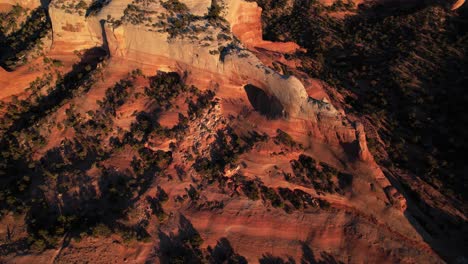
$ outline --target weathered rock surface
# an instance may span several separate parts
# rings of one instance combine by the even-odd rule
[[[49,15],[52,23],[54,43],[63,44],[61,48],[69,51],[80,50],[103,45],[103,38],[100,21],[95,17],[86,17],[86,8],[75,8],[77,1],[70,1],[64,3],[60,1],[51,1],[49,8]],[[88,6],[93,2],[89,0],[86,2]]]
[[[191,14],[198,16],[202,16],[207,14],[209,6],[210,7],[212,3],[212,1],[210,0],[181,0],[181,2],[185,4],[189,9]]]
[[[180,36],[171,36],[168,32],[142,21],[132,21],[133,17],[124,14],[127,5],[120,1],[114,1],[107,5],[95,16],[86,16],[82,10],[73,10],[57,4],[53,1],[49,10],[54,30],[54,41],[68,43],[71,49],[86,48],[108,44],[111,56],[122,57],[130,60],[139,61],[146,57],[145,63],[152,63],[158,61],[156,57],[164,57],[173,65],[158,65],[163,68],[167,68],[181,72],[196,68],[209,72],[225,76],[242,85],[253,84],[263,89],[269,94],[276,97],[283,105],[288,116],[315,119],[315,115],[335,116],[339,113],[328,103],[310,101],[302,83],[295,76],[282,76],[264,65],[249,51],[240,44],[232,41],[233,37],[226,28],[210,25],[208,20],[196,21],[192,22],[193,27],[197,28],[198,32],[180,32]],[[226,19],[235,27],[245,27],[251,19],[259,20],[261,10],[253,3],[236,0],[227,3]],[[153,15],[165,13],[159,3],[155,3],[149,6],[141,7],[140,14]],[[238,35],[249,44],[261,42],[261,30],[258,26],[254,31],[255,37],[248,39],[241,31]],[[117,23],[103,23],[102,20],[109,17],[120,22]],[[254,10],[255,15],[250,17],[248,13],[242,13],[245,9]],[[148,60],[152,55],[154,59]]]
[[[286,53],[292,53],[301,48],[296,43],[290,42],[272,42],[263,40],[261,18],[262,10],[255,2],[235,1],[229,1],[229,6],[226,18],[229,22],[232,32],[246,47],[253,48],[259,48]]]
[[[356,124],[356,136],[358,141],[359,157],[359,158],[364,161],[368,161],[373,158],[372,157],[367,147],[367,143],[365,134],[364,127],[361,123],[357,123],[359,124]]]
[[[40,6],[41,5],[41,1],[39,0],[1,0],[0,3],[0,4],[15,5],[19,5],[25,8],[34,9]]]

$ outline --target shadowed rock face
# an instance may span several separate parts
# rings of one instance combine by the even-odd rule
[[[255,110],[268,117],[273,119],[283,117],[283,113],[284,109],[278,99],[267,94],[262,90],[252,85],[246,85],[244,88],[247,94],[249,100]]]

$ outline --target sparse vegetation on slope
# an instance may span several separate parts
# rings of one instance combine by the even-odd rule
[[[301,153],[298,160],[291,160],[291,166],[295,176],[287,175],[285,180],[308,186],[312,185],[315,190],[320,193],[322,192],[329,193],[337,193],[344,194],[344,189],[349,188],[353,179],[352,175],[341,172],[327,164],[323,162],[318,163],[312,158]]]
[[[15,8],[11,11],[13,13],[0,17],[0,24],[7,24],[4,26],[0,27],[0,55],[0,66],[8,70],[13,70],[18,66],[23,64],[27,61],[29,57],[33,56],[32,52],[38,53],[37,56],[42,52],[44,38],[51,32],[51,26],[46,11],[41,6],[31,12],[28,18],[22,23],[20,27],[14,25],[19,12],[25,12],[21,10],[23,9]],[[16,29],[15,32],[11,30]]]
[[[410,202],[408,209],[431,236],[443,242],[431,244],[437,251],[446,252],[448,247],[460,251],[465,250],[458,245],[466,233],[459,232],[459,226],[466,222],[456,211],[466,215],[467,173],[463,154],[468,150],[465,133],[468,124],[464,114],[467,101],[463,91],[466,86],[468,17],[465,8],[454,12],[436,4],[428,4],[420,2],[396,5],[388,4],[361,5],[347,16],[339,17],[322,8],[314,1],[307,2],[293,1],[293,5],[285,9],[275,8],[270,1],[258,1],[263,9],[264,35],[268,40],[294,41],[307,49],[306,53],[300,52],[290,57],[302,61],[300,69],[313,77],[326,81],[333,101],[361,120],[366,127],[369,148],[379,164],[390,173],[386,176],[402,185],[400,189]]]
[[[297,55],[303,60],[303,69],[315,77],[322,78],[348,95],[345,99],[349,111],[371,118],[376,126],[379,136],[385,143],[384,147],[389,155],[389,161],[382,157],[379,162],[386,166],[392,165],[409,170],[449,196],[465,199],[467,179],[463,164],[463,154],[467,149],[463,134],[467,123],[464,117],[462,106],[466,103],[462,92],[466,82],[466,31],[467,19],[462,10],[457,14],[436,6],[391,7],[386,6],[362,7],[357,14],[341,20],[333,19],[314,4],[293,6],[291,13],[282,13],[270,3],[258,2],[265,10],[265,37],[274,40],[292,40],[307,48],[310,53]],[[369,144],[374,153],[380,147],[374,137]]]

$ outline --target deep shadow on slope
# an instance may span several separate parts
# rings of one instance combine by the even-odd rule
[[[418,4],[406,6],[390,5],[361,6],[355,15],[341,21],[329,17],[310,2],[296,1],[291,14],[285,14],[280,10],[271,6],[272,0],[258,0],[264,11],[263,17],[265,37],[270,40],[293,41],[308,49],[308,54],[295,54],[305,62],[302,69],[314,77],[323,79],[349,96],[342,102],[347,111],[370,120],[385,145],[380,145],[378,140],[372,137],[368,144],[379,164],[391,171],[399,171],[394,168],[405,169],[405,173],[420,178],[444,194],[452,206],[466,214],[468,171],[464,157],[468,150],[466,131],[468,124],[465,113],[468,101],[466,95],[467,75],[468,19],[466,6],[455,13],[443,8],[440,1],[422,1]],[[466,221],[441,209],[429,205],[419,193],[421,189],[394,173],[390,179],[408,201],[407,217],[432,248],[449,262],[468,253],[467,244],[463,242],[467,235],[467,225]]]
[[[8,36],[4,36],[3,32],[0,32],[0,66],[6,70],[9,71],[15,70],[16,66],[22,64],[30,51],[42,44],[42,39],[46,36],[51,29],[51,24],[46,9],[39,7],[32,11],[30,15],[27,19],[17,31],[12,33]]]
[[[204,257],[200,247],[203,241],[199,233],[185,216],[180,215],[179,224],[179,229],[177,234],[172,233],[168,235],[161,231],[159,233],[160,244],[158,250],[159,259],[160,263],[201,263]]]
[[[345,30],[349,30],[351,40],[345,39],[342,47],[338,46],[325,52],[324,74],[329,82],[338,81],[337,85],[351,91],[358,96],[357,100],[346,98],[352,107],[346,110],[371,117],[377,125],[382,121],[388,123],[379,131],[379,135],[387,144],[384,151],[389,153],[389,159],[378,159],[379,164],[390,169],[394,166],[407,170],[409,175],[415,175],[445,195],[452,206],[466,213],[466,208],[463,204],[467,193],[467,168],[462,158],[468,149],[465,132],[468,124],[464,114],[467,101],[465,96],[467,60],[466,54],[468,43],[466,39],[468,21],[466,15],[447,14],[441,7],[420,7],[403,11],[394,16],[389,10],[373,9],[361,11],[358,15],[346,20]],[[465,220],[444,210],[431,205],[423,199],[417,188],[396,173],[393,177],[387,176],[408,201],[408,209],[405,214],[427,243],[446,260],[451,262],[467,254],[468,247],[464,242],[468,234],[468,226]],[[358,42],[364,42],[364,48],[352,45],[352,37],[358,35]],[[350,76],[349,71],[357,72]],[[375,148],[371,149],[374,153],[378,152]]]
[[[217,263],[229,263],[246,264],[248,263],[246,259],[242,256],[236,253],[233,248],[231,244],[227,238],[221,238],[213,249],[209,248],[208,250],[210,257],[210,263],[214,264]]]
[[[26,175],[36,176],[34,177],[29,177],[40,183],[37,176],[38,172],[31,160],[30,153],[22,146],[17,137],[20,133],[25,132],[32,133],[33,125],[59,107],[67,99],[71,98],[74,92],[82,86],[90,83],[90,74],[94,70],[105,55],[99,47],[88,51],[84,54],[81,61],[73,66],[73,70],[58,80],[54,88],[48,95],[39,97],[33,102],[27,101],[19,101],[13,110],[7,112],[3,118],[2,135],[0,142],[1,157],[0,162],[0,182],[2,189],[10,191],[14,194],[18,184],[19,177]],[[7,203],[1,203],[0,208],[8,208]]]
[[[284,109],[279,100],[275,97],[269,95],[259,88],[249,84],[244,87],[250,103],[255,110],[263,115],[267,116],[269,118],[273,119],[283,117]]]
[[[86,11],[86,17],[94,15],[100,12],[100,10],[111,2],[111,0],[93,0],[89,6]]]
[[[13,110],[6,113],[3,119],[2,136],[0,143],[1,156],[0,161],[0,183],[3,201],[4,194],[8,195],[8,202],[0,204],[0,208],[19,213],[27,212],[30,232],[31,236],[40,231],[33,226],[37,224],[41,227],[41,221],[35,221],[45,219],[43,224],[49,222],[49,217],[53,216],[48,209],[43,211],[43,207],[53,210],[60,210],[60,204],[49,205],[45,202],[44,191],[44,185],[46,177],[50,173],[44,170],[44,165],[32,159],[32,153],[29,146],[25,146],[21,139],[22,136],[33,137],[40,137],[34,124],[53,112],[75,95],[77,91],[86,91],[93,83],[92,74],[107,54],[100,48],[95,48],[85,52],[81,58],[81,61],[73,66],[72,70],[65,75],[60,77],[46,96],[41,95],[17,102]],[[56,158],[44,163],[51,166],[56,164],[51,162],[58,158],[55,154]],[[89,158],[83,165],[83,169],[89,166]],[[46,244],[52,245],[54,241],[50,240]],[[53,158],[53,149],[49,155]],[[8,244],[4,246],[8,248]]]

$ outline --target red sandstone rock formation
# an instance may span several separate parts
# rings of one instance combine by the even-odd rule
[[[156,261],[161,240],[158,232],[174,233],[181,215],[185,215],[200,233],[205,242],[201,248],[214,247],[221,238],[227,238],[235,250],[251,263],[256,263],[266,254],[274,254],[282,257],[289,256],[297,260],[304,257],[304,248],[321,253],[326,252],[340,261],[352,263],[387,263],[402,262],[437,263],[441,261],[402,213],[406,208],[406,200],[388,181],[368,150],[363,126],[349,121],[344,113],[322,98],[311,98],[299,78],[283,76],[268,67],[250,51],[259,48],[282,53],[292,53],[300,47],[294,43],[274,43],[262,40],[261,9],[254,3],[235,0],[226,2],[226,18],[234,36],[238,37],[242,44],[220,55],[219,48],[228,46],[229,42],[216,39],[224,30],[213,27],[205,28],[199,39],[209,36],[214,39],[204,45],[190,38],[170,38],[166,32],[160,32],[143,25],[134,25],[128,22],[119,25],[107,24],[102,27],[99,21],[109,15],[121,19],[128,2],[113,1],[94,17],[68,13],[53,3],[49,10],[54,30],[54,50],[70,54],[73,50],[103,45],[106,38],[111,58],[103,72],[102,78],[90,90],[67,103],[76,105],[83,114],[97,109],[96,100],[101,99],[106,89],[134,68],[141,68],[148,77],[159,71],[175,71],[185,75],[188,84],[195,84],[203,89],[214,88],[218,101],[200,120],[189,122],[187,135],[181,139],[173,153],[174,162],[157,181],[142,197],[154,196],[158,187],[164,188],[170,198],[163,207],[168,213],[168,219],[162,223],[154,216],[145,218],[145,212],[149,207],[147,200],[142,198],[136,202],[129,217],[148,220],[149,242],[122,243],[117,236],[106,238],[86,238],[82,241],[72,241],[58,250],[50,249],[36,256],[7,256],[6,261],[25,262],[55,260],[59,262],[87,261],[94,262],[125,262],[141,263]],[[279,129],[288,133],[299,146],[293,148],[277,144],[272,140],[255,145],[252,151],[239,156],[239,165],[225,170],[227,185],[233,184],[232,177],[239,173],[251,179],[258,178],[270,188],[288,188],[302,191],[314,199],[315,206],[322,200],[330,203],[330,208],[322,209],[312,206],[288,213],[282,208],[275,208],[258,200],[250,200],[243,196],[241,186],[236,186],[232,192],[218,189],[213,184],[200,191],[201,202],[223,201],[223,209],[207,209],[199,204],[179,198],[187,195],[187,189],[204,181],[204,175],[196,172],[186,154],[196,149],[201,157],[209,156],[217,131],[227,131],[227,123],[238,133],[257,132],[275,138]],[[353,175],[353,182],[345,194],[323,193],[312,186],[285,180],[285,175],[292,174],[291,161],[306,153],[320,162],[324,162]],[[246,84],[257,86],[269,96],[278,99],[288,114],[288,118],[269,119],[255,111],[245,91]],[[120,129],[129,129],[137,111],[149,109],[150,101],[136,101],[118,110],[116,121]],[[128,168],[135,151],[127,149],[111,157],[106,164],[121,168]],[[185,112],[184,100],[179,100],[180,112],[163,113],[159,121],[162,125],[174,125],[177,114]],[[145,143],[146,148],[153,151],[170,150],[172,141],[164,141],[157,144]],[[192,9],[201,14],[208,1],[184,1]],[[144,94],[144,87],[148,86],[148,79],[141,77],[136,81],[136,93]],[[98,168],[93,167],[86,172],[92,181],[97,182]],[[73,137],[73,133],[53,130],[55,137]],[[181,167],[186,169],[186,178],[176,179]],[[51,141],[46,147],[51,149],[59,145],[61,141]],[[61,106],[57,118],[64,118],[65,107]],[[158,3],[154,3],[154,11],[162,12]],[[388,203],[395,204],[397,208],[389,208]],[[17,76],[1,72],[1,76]]]

